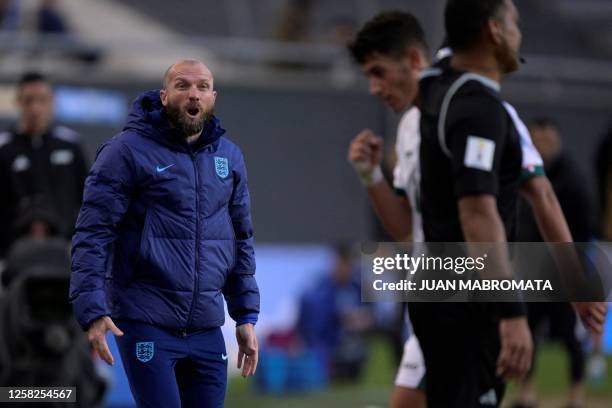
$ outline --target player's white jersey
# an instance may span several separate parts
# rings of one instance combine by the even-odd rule
[[[507,102],[504,101],[503,104],[506,110],[512,119],[515,127],[519,134],[522,152],[522,176],[523,180],[534,175],[543,175],[543,161],[539,153],[533,144],[528,128],[520,118],[517,113],[515,108]]]
[[[419,127],[420,125],[420,112],[417,107],[412,107],[404,113],[399,123],[395,147],[396,153],[396,164],[393,173],[393,187],[404,192],[410,203],[412,214],[412,236],[414,242],[424,242],[424,236],[422,226],[422,217],[420,209],[420,172],[419,157],[420,135]]]

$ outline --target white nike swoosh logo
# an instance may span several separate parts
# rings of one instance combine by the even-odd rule
[[[221,355],[222,359],[223,360],[227,360],[228,358],[227,354],[223,354]]]
[[[172,164],[164,167],[160,167],[159,164],[156,168],[157,172],[159,173],[163,172],[168,169],[175,165],[176,164]]]

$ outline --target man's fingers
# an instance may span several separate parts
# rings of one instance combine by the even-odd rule
[[[527,370],[529,364],[527,358],[528,353],[524,350],[518,347],[506,346],[502,350],[498,359],[497,366],[497,375],[507,379],[513,379],[522,377]]]
[[[507,372],[507,376],[509,379],[513,379],[517,377],[520,372],[521,351],[518,347],[514,346],[509,348],[508,358],[507,363],[508,368]]]
[[[509,351],[506,353],[503,373],[499,374],[508,380],[513,379],[520,380],[524,378],[529,371],[531,364],[531,351],[527,348],[519,346],[514,346],[509,348]]]
[[[369,144],[372,148],[374,148],[378,149],[382,147],[384,143],[383,139],[379,137],[374,136],[368,140]]]
[[[353,161],[358,160],[368,160],[371,155],[372,151],[370,146],[366,144],[361,143],[352,145],[349,151],[349,160]]]
[[[245,356],[245,363],[244,368],[242,373],[243,377],[246,377],[251,376],[255,373],[255,369],[257,362],[257,357],[254,353],[253,355],[249,355]]]
[[[582,305],[582,307],[579,306],[579,310],[581,319],[587,328],[595,333],[600,334],[603,332],[603,323],[604,325],[607,309],[606,304],[596,303],[587,305],[586,307]]]
[[[356,136],[354,140],[357,141],[368,141],[376,137],[374,133],[371,129],[364,129]]]
[[[520,351],[515,348],[510,348],[508,353],[506,357],[506,361],[504,377],[509,380],[514,379],[518,377],[520,372]]]
[[[603,325],[604,321],[605,323],[606,311],[604,307],[603,309],[600,305],[596,305],[590,309],[591,311],[591,315],[595,321],[597,323]]]
[[[258,353],[256,348],[252,348],[246,347],[247,351],[240,351],[238,361],[238,369],[242,368],[241,375],[246,378],[246,377],[254,375],[255,373],[258,361]]]
[[[94,343],[94,345],[100,357],[108,364],[112,366],[114,364],[114,360],[106,342],[106,339],[103,337],[99,338],[97,338]]]
[[[252,375],[255,375],[258,363],[258,352],[256,351],[253,355],[252,372],[251,376]]]
[[[237,364],[237,368],[240,369],[242,366],[242,361],[244,357],[245,354],[244,353],[242,350],[243,349],[239,349]]]
[[[509,356],[508,355],[509,351],[507,347],[506,346],[502,346],[497,362],[497,370],[496,372],[498,376],[504,376],[508,368],[508,360]]]
[[[244,358],[243,366],[241,372],[242,377],[246,377],[249,368],[250,362],[249,358],[245,353]]]
[[[583,319],[583,323],[587,326],[588,329],[597,334],[602,334],[603,332],[603,324],[597,323],[590,315]]]
[[[113,319],[108,318],[107,323],[107,325],[110,329],[112,333],[116,336],[123,336],[123,332],[116,326],[112,320]]]
[[[521,380],[525,378],[528,373],[530,369],[531,361],[531,352],[526,349],[522,349],[518,357],[518,379]]]

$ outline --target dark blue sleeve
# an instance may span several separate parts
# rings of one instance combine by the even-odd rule
[[[116,234],[117,224],[121,221],[129,206],[132,183],[131,156],[121,142],[114,138],[100,148],[95,161],[85,182],[83,201],[78,217],[72,242],[72,260],[69,298],[77,320],[85,331],[91,322],[100,317],[111,314],[106,301],[105,284],[106,271]]]
[[[259,290],[254,276],[256,268],[253,245],[253,233],[250,210],[250,198],[247,183],[246,168],[243,157],[240,152],[237,162],[233,169],[234,173],[234,189],[229,206],[229,212],[232,222],[235,235],[236,255],[236,260],[234,268],[229,274],[224,286],[223,290],[228,306],[228,312],[238,325],[246,323],[256,323],[258,318],[260,301]]]

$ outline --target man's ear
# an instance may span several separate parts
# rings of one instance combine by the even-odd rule
[[[420,70],[420,69],[424,68],[426,64],[424,60],[424,57],[421,51],[416,47],[413,46],[406,49],[405,54],[409,61],[412,68]]]
[[[161,89],[160,92],[160,99],[162,103],[162,104],[165,108],[167,105],[167,93],[165,89]]]
[[[488,33],[492,42],[497,45],[503,43],[503,23],[501,20],[494,18],[490,18],[487,23]]]

